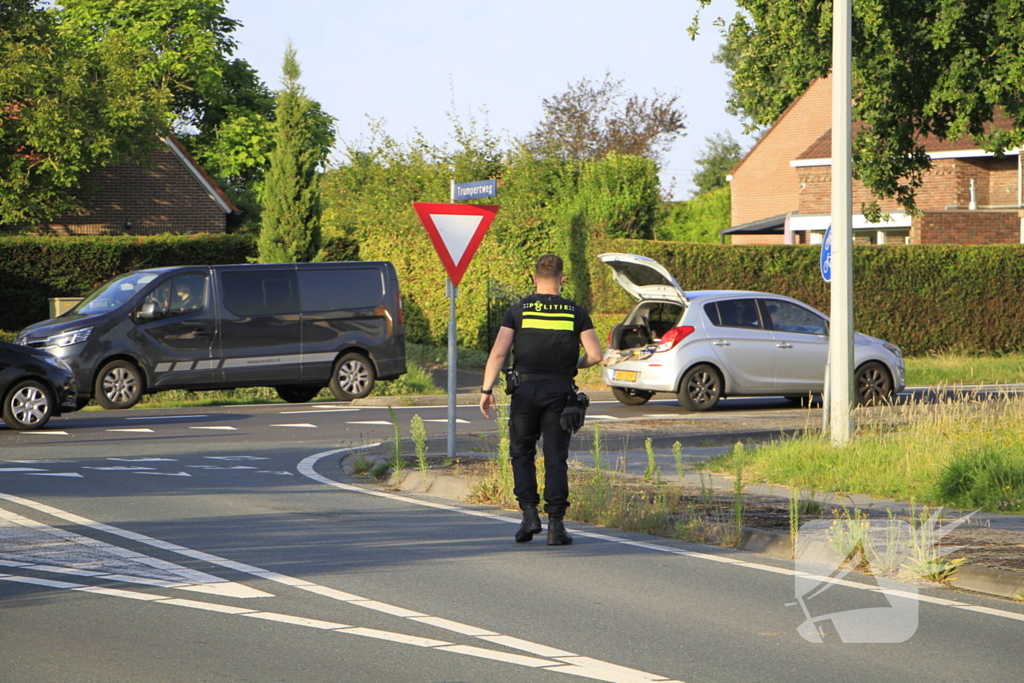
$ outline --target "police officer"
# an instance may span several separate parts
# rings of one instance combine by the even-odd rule
[[[510,348],[514,350],[514,370],[519,385],[511,389],[510,446],[515,495],[523,513],[523,521],[514,538],[519,543],[529,542],[541,529],[535,462],[537,439],[542,436],[546,471],[545,482],[545,510],[549,516],[547,545],[569,545],[573,540],[565,531],[563,519],[568,503],[568,447],[572,433],[561,426],[560,416],[575,388],[573,380],[578,368],[590,367],[602,361],[602,349],[589,314],[576,303],[559,295],[564,282],[562,258],[548,253],[537,261],[534,277],[536,293],[515,304],[506,313],[485,367],[479,407],[488,419],[495,404],[492,391]],[[581,343],[586,353],[579,357]]]

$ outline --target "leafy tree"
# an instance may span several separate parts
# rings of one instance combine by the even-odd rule
[[[727,186],[727,177],[729,173],[742,157],[742,148],[727,130],[725,133],[716,133],[706,138],[706,145],[699,153],[695,161],[699,168],[691,177],[696,188],[695,195],[699,195],[719,188]]]
[[[1024,15],[1024,5],[1017,0],[940,0],[924,3],[913,0],[853,1],[853,118],[864,123],[854,141],[854,173],[878,197],[893,197],[908,210],[915,211],[914,193],[930,163],[920,142],[925,136],[953,140],[969,137],[997,155],[1024,142]],[[732,106],[757,126],[770,125],[814,78],[827,76],[831,67],[832,3],[825,0],[736,0],[739,11],[726,29],[726,46],[719,56],[732,70]],[[987,126],[1000,108],[1012,123],[1012,130],[995,130]],[[698,0],[705,7],[713,0]]]
[[[658,161],[676,139],[683,134],[685,115],[677,103],[678,97],[662,95],[656,91],[651,98],[632,95],[624,100],[623,81],[614,79],[607,73],[600,83],[584,78],[569,86],[565,92],[543,100],[544,118],[525,140],[526,147],[533,152],[576,161],[602,158],[612,151],[625,155],[644,156]]]
[[[276,120],[274,126],[274,146],[269,155],[269,167],[263,192],[263,223],[258,242],[260,262],[307,262],[313,260],[318,252],[321,236],[320,172],[326,159],[326,152],[318,137],[322,132],[317,127],[320,121],[318,105],[306,97],[304,89],[299,82],[301,71],[294,47],[289,43],[286,49],[283,65],[282,89],[277,96]],[[330,133],[333,142],[333,127]]]
[[[142,83],[170,94],[164,115],[173,125],[174,132],[209,173],[214,176],[237,204],[253,214],[259,211],[256,195],[266,169],[267,155],[272,145],[274,96],[247,61],[232,57],[237,45],[232,35],[241,23],[226,16],[222,0],[65,0],[57,11],[63,32],[88,37],[93,46],[114,39],[134,46],[140,56],[134,76]]]
[[[164,88],[140,83],[135,75],[144,54],[137,46],[114,35],[103,41],[92,41],[77,32],[62,31],[57,15],[38,0],[9,0],[0,6],[0,224],[31,224],[66,214],[80,205],[81,182],[86,173],[96,167],[117,162],[151,148],[167,125],[163,115],[171,94]]]

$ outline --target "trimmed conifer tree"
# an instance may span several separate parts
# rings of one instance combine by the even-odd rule
[[[262,194],[263,204],[262,225],[258,240],[259,258],[261,263],[309,262],[317,256],[321,239],[320,167],[324,160],[324,148],[317,143],[315,125],[316,103],[306,97],[304,89],[299,82],[301,72],[294,48],[290,42],[286,48],[283,65],[282,88],[277,94],[274,146],[268,157],[269,165]]]

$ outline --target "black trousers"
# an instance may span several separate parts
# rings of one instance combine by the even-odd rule
[[[542,436],[545,467],[545,512],[559,519],[569,505],[569,491],[567,463],[571,433],[561,427],[559,419],[573,385],[569,380],[533,380],[524,382],[512,392],[510,411],[510,452],[514,481],[514,493],[520,505],[539,505],[535,460],[537,440]]]

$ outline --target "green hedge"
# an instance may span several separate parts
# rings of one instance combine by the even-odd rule
[[[1024,246],[911,246],[854,246],[854,298],[855,330],[898,344],[907,356],[952,350],[973,353],[1006,353],[1024,350]],[[592,254],[615,251],[645,255],[660,261],[685,289],[748,289],[792,296],[828,313],[830,308],[830,290],[818,272],[819,247],[781,246],[738,246],[626,240],[600,240]],[[592,299],[594,310],[602,312],[627,311],[632,302],[612,280],[609,269],[592,258]]]
[[[50,237],[12,236],[0,238],[0,330],[15,331],[49,317],[48,297],[84,297],[97,286],[114,276],[133,269],[180,265],[238,263],[256,254],[252,237],[241,235],[219,235],[201,234],[189,236],[117,237]]]
[[[1024,351],[1024,246],[895,246],[854,248],[855,329],[897,343],[908,356],[950,350],[991,354]],[[581,226],[569,225],[568,238],[552,239],[551,233],[532,241],[508,219],[530,213],[510,205],[505,224],[492,229],[470,267],[460,289],[458,320],[460,343],[486,348],[488,283],[496,283],[515,292],[527,292],[533,260],[544,250],[566,243],[570,281],[565,294],[587,303],[595,316],[623,315],[633,304],[595,256],[604,252],[636,253],[656,259],[667,267],[685,289],[743,289],[772,292],[794,297],[829,313],[829,288],[818,272],[819,247],[779,246],[736,246],[588,237]],[[0,330],[15,331],[48,317],[47,297],[82,296],[110,277],[135,268],[199,264],[241,263],[256,255],[252,238],[237,235],[180,237],[11,237],[0,239]],[[399,272],[410,342],[444,343],[449,305],[444,295],[444,272],[410,206],[404,220],[395,220],[357,248],[351,239],[326,240],[322,248],[324,260],[391,259]]]

